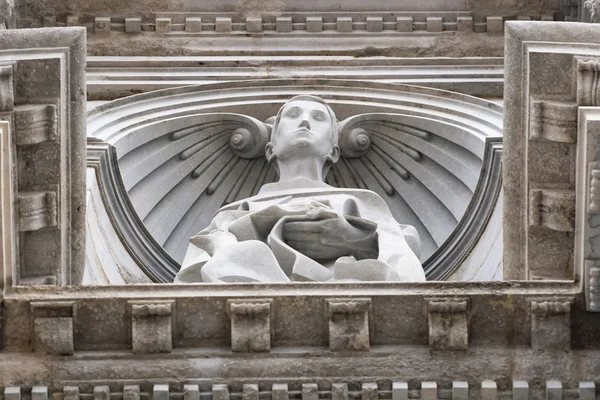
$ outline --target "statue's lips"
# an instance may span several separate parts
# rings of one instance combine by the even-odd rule
[[[294,134],[307,134],[311,136],[315,136],[314,135],[310,130],[304,129],[299,129],[295,131]]]

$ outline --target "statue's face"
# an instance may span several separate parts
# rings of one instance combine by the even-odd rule
[[[332,141],[332,121],[326,106],[320,103],[308,100],[294,100],[286,105],[282,111],[275,138],[273,145],[273,153],[277,158],[282,159],[299,155],[304,156],[312,156],[323,157],[328,155],[331,151],[334,144]]]

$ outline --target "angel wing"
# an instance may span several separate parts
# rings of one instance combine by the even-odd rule
[[[138,137],[135,146],[121,154],[119,162],[125,188],[136,211],[156,241],[179,262],[184,258],[189,238],[208,225],[218,209],[226,204],[255,195],[263,184],[276,181],[276,171],[264,158],[264,146],[268,139],[271,119],[264,122],[239,114],[216,113],[181,117],[148,124],[144,129],[143,145]],[[423,260],[433,253],[451,233],[464,213],[472,197],[481,170],[484,147],[483,141],[474,137],[475,133],[442,121],[401,114],[370,113],[351,117],[339,123],[342,158],[330,171],[326,180],[331,186],[368,189],[376,192],[387,202],[395,218],[401,223],[414,225],[421,235]]]

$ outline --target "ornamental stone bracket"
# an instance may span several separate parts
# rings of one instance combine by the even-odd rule
[[[5,286],[42,285],[66,286],[81,283],[85,257],[85,109],[85,30],[80,27],[48,30],[0,30],[0,43],[5,44],[0,51],[0,120],[10,121],[11,131],[7,138],[3,138],[3,168],[11,168],[4,176],[3,189],[12,189],[3,194],[2,210],[3,224],[12,223],[19,228],[4,231],[4,258],[14,260],[3,264],[2,280]]]
[[[333,298],[326,300],[328,318],[329,340],[329,348],[333,351],[365,351],[370,349],[370,340],[369,315],[372,306],[370,298],[352,298],[348,299],[342,298],[337,299]]]
[[[51,302],[38,301],[30,303],[31,312],[33,323],[33,339],[35,351],[49,354],[60,355],[72,355],[74,352],[74,320],[76,316],[77,307],[75,302],[71,301],[57,301]]]
[[[232,299],[227,301],[227,309],[230,315],[231,329],[231,348],[233,352],[269,352],[271,349],[273,299]]]
[[[173,330],[173,314],[174,300],[138,301],[133,300],[128,302],[131,309],[131,340],[133,354],[171,353],[173,346],[172,342]]]
[[[531,345],[533,349],[546,349],[569,350],[571,347],[571,320],[570,322],[572,299],[568,298],[559,299],[537,300],[531,301]]]
[[[438,298],[434,299],[425,299],[425,305],[427,310],[429,327],[429,344],[430,348],[440,350],[464,350],[468,349],[469,340],[467,311],[469,302],[467,298]]]

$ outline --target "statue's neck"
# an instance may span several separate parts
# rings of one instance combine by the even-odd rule
[[[295,159],[282,160],[278,158],[279,180],[280,183],[288,182],[300,179],[322,182],[324,181],[323,170],[325,160],[312,158],[299,159],[295,158]]]

